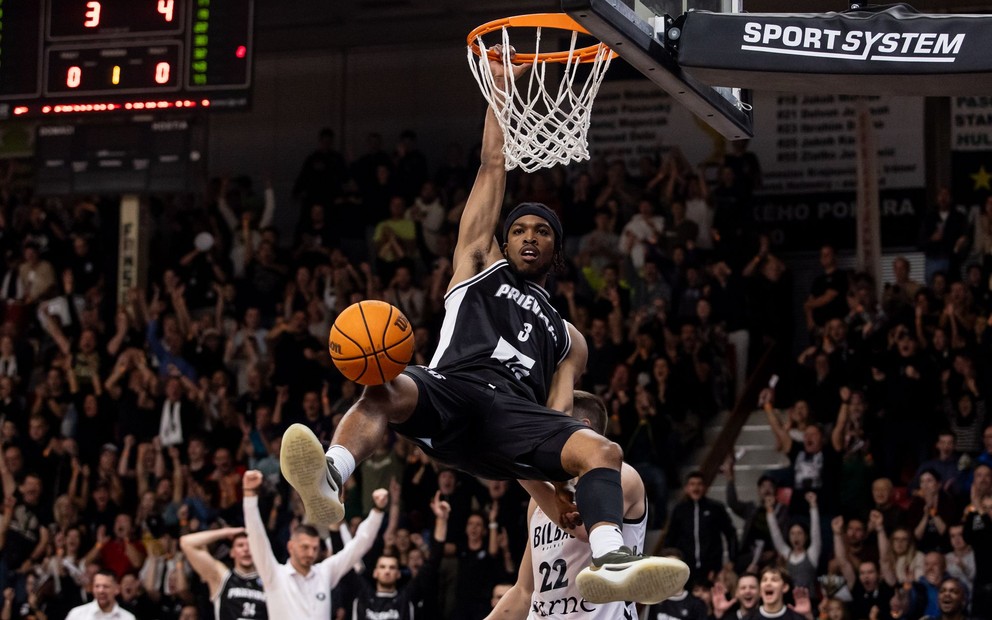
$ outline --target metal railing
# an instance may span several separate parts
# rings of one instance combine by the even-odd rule
[[[767,385],[773,371],[772,364],[777,346],[775,342],[768,346],[748,379],[744,390],[717,438],[713,443],[702,462],[700,469],[704,478],[704,482],[707,487],[711,485],[727,455],[732,453],[738,437],[747,420],[757,407],[758,398],[760,393]]]

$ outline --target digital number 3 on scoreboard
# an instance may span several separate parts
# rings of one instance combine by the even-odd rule
[[[184,23],[183,2],[179,0],[49,0],[49,7],[46,36],[51,41],[143,35],[166,35],[181,33]]]

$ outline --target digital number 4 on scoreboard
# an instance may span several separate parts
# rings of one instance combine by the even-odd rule
[[[182,0],[49,0],[49,7],[46,36],[50,40],[57,41],[73,39],[100,38],[141,35],[178,34],[182,31]]]
[[[85,5],[84,21],[83,24],[85,28],[96,28],[100,26],[102,9],[102,2],[93,0],[89,0]],[[172,22],[174,18],[174,0],[157,0],[157,10],[163,17],[166,22]]]

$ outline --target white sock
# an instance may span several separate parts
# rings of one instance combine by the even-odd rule
[[[335,467],[341,475],[343,483],[347,481],[353,473],[356,467],[356,462],[353,456],[348,449],[340,445],[333,445],[327,450],[326,455],[332,458]]]
[[[592,555],[594,557],[600,557],[608,553],[615,551],[624,545],[621,530],[617,527],[613,525],[602,525],[595,528],[590,532],[588,537]]]

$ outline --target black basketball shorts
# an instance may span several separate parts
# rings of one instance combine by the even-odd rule
[[[561,467],[561,450],[573,433],[588,427],[569,416],[492,385],[476,377],[440,372],[418,366],[410,366],[403,372],[415,381],[419,390],[418,405],[406,423],[389,425],[392,429],[421,446],[429,456],[443,463],[485,479],[500,480],[526,479],[564,481],[572,477]]]

